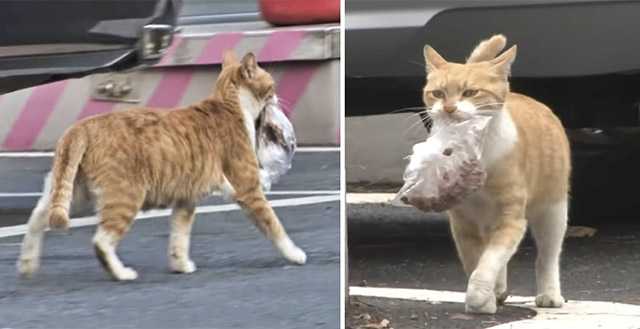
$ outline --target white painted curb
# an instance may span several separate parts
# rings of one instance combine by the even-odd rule
[[[536,308],[534,302],[534,297],[514,296],[509,296],[506,302],[507,305],[532,309],[538,313],[533,319],[521,320],[502,324],[489,328],[494,329],[568,329],[572,328],[589,329],[614,329],[640,329],[640,305],[598,301],[569,301],[561,308]],[[374,297],[423,301],[434,304],[445,302],[456,303],[464,303],[466,295],[462,292],[415,289],[356,287],[350,287],[349,291],[352,296]]]

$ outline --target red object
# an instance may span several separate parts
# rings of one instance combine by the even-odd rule
[[[259,3],[261,12],[264,19],[270,23],[277,25],[291,25],[336,22],[340,22],[340,0],[260,0]]]

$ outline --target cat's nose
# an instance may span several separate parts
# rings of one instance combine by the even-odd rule
[[[444,106],[444,108],[443,108],[445,112],[450,114],[456,111],[456,106],[454,105],[450,106]]]

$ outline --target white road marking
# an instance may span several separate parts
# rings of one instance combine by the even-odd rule
[[[296,148],[296,152],[306,153],[309,152],[340,152],[340,147],[299,147],[301,148]]]
[[[0,152],[0,158],[24,158],[47,157],[53,157],[54,152],[42,151],[44,152]],[[296,147],[296,152],[306,153],[309,152],[339,152],[341,147]]]
[[[340,190],[284,190],[282,191],[273,191],[265,192],[265,194],[270,195],[308,195],[329,194],[340,194]]]
[[[396,193],[346,193],[346,204],[368,204],[372,203],[383,204],[391,204],[391,202],[395,197]]]
[[[38,197],[42,196],[42,193],[40,192],[27,192],[25,193],[0,193],[0,198],[10,198],[29,197]]]
[[[514,296],[509,296],[506,303],[507,305],[532,309],[536,311],[537,315],[531,319],[510,322],[495,326],[490,329],[553,329],[576,328],[586,329],[605,328],[636,329],[640,328],[640,305],[598,301],[569,301],[561,308],[535,308],[534,297]],[[464,303],[466,293],[460,292],[416,289],[358,287],[350,287],[349,292],[352,296],[374,297],[423,301],[434,304],[446,302],[455,303]]]
[[[287,207],[307,205],[329,202],[340,201],[340,194],[336,195],[326,195],[284,199],[270,201],[271,206],[275,208],[282,207]],[[222,205],[201,206],[196,208],[196,213],[209,213],[231,211],[241,209],[235,204],[226,204]],[[26,232],[27,224],[12,226],[0,227],[0,238],[21,235]],[[71,219],[70,227],[79,227],[95,225],[99,222],[98,216],[89,216]],[[152,210],[139,213],[136,219],[143,219],[169,216],[172,210]]]
[[[264,193],[267,195],[313,195],[340,194],[340,190],[279,190],[281,191],[275,190],[277,191],[269,191]],[[42,196],[42,192],[19,192],[17,193],[5,192],[0,193],[0,198],[9,198],[32,197],[38,197]]]
[[[0,158],[4,157],[11,158],[24,158],[43,157],[52,157],[54,153],[55,152],[0,152]]]

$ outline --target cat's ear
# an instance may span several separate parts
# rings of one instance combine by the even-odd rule
[[[222,68],[228,67],[228,66],[239,62],[236,56],[234,51],[230,49],[224,51],[223,55]]]
[[[467,63],[475,63],[492,60],[505,48],[506,44],[506,39],[503,35],[499,34],[491,37],[491,38],[484,40],[478,44],[471,54],[467,60]]]
[[[510,75],[511,71],[511,66],[514,61],[516,57],[517,50],[517,46],[514,45],[506,51],[496,58],[490,61],[491,66],[493,70],[502,75],[506,78]]]
[[[242,74],[245,79],[252,79],[255,75],[258,67],[257,66],[257,61],[255,56],[252,52],[248,52],[242,59],[241,62],[242,66],[241,71]]]
[[[423,52],[425,60],[427,72],[428,73],[432,72],[443,67],[447,64],[447,61],[430,46],[429,45],[425,45]]]

